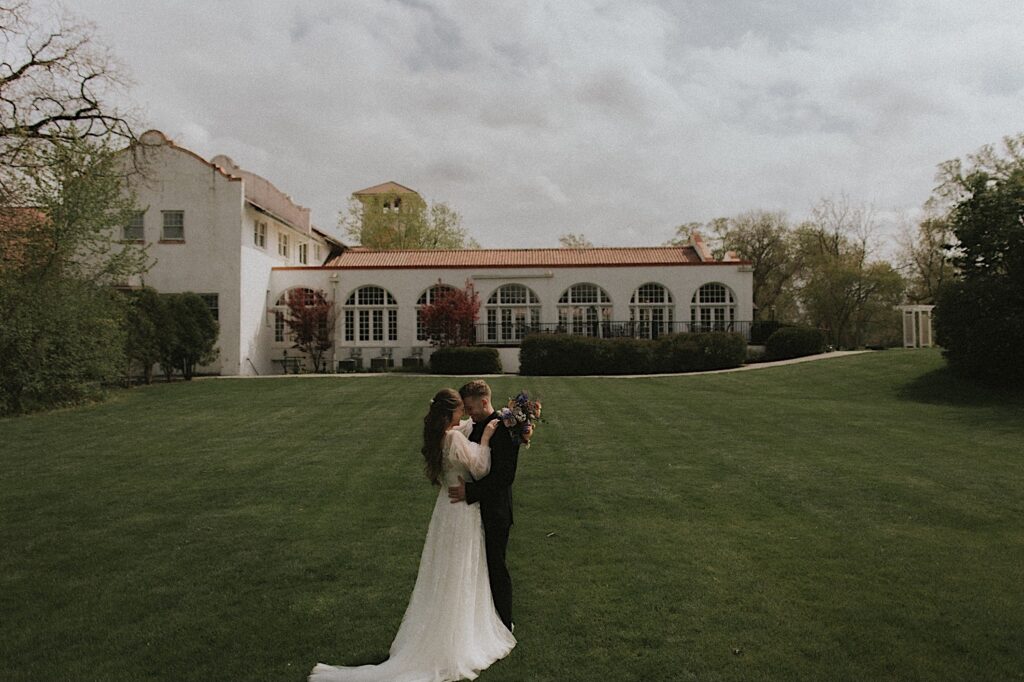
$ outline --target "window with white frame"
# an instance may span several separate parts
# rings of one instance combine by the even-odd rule
[[[131,219],[128,224],[123,227],[123,241],[139,242],[144,241],[144,219],[145,211],[138,211],[133,214]]]
[[[162,211],[162,228],[161,241],[176,241],[180,242],[185,240],[184,227],[184,211],[180,210],[173,210],[169,211]]]
[[[532,290],[521,284],[506,284],[498,288],[489,298],[486,305],[487,335],[488,342],[497,343],[516,343],[533,328],[539,328],[541,313],[540,300]]]
[[[632,323],[635,335],[645,338],[655,338],[671,330],[674,317],[673,299],[668,289],[659,283],[646,283],[635,290],[630,301],[630,322]]]
[[[354,290],[347,299],[343,308],[345,341],[364,342],[398,341],[397,319],[397,302],[390,292],[378,286],[367,285]]]
[[[576,335],[601,336],[603,328],[601,323],[609,323],[612,315],[611,300],[606,291],[598,285],[587,283],[579,283],[571,286],[563,293],[558,302],[559,329]]]
[[[322,247],[318,243],[314,245],[314,259],[317,265],[319,265],[323,263],[322,254]]]
[[[278,232],[277,235],[278,255],[288,258],[289,253],[289,239],[287,234],[283,232]]]
[[[457,290],[449,285],[441,284],[437,284],[424,291],[420,296],[417,302],[417,341],[423,341],[427,340],[426,332],[422,321],[420,317],[420,312],[423,307],[433,304],[441,294],[447,293]]]
[[[735,321],[736,309],[735,296],[732,290],[724,284],[718,283],[709,283],[700,287],[693,297],[691,303],[691,323],[696,330],[707,331],[719,331],[731,329]]]
[[[300,264],[308,264],[308,243],[305,242],[298,244],[298,260]]]
[[[199,295],[206,304],[212,315],[214,320],[219,322],[219,295],[216,293],[200,293]]]
[[[267,224],[263,221],[256,221],[254,224],[254,244],[260,248],[266,248],[267,230]]]

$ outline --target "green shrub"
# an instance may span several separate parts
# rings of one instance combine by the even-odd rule
[[[772,334],[766,341],[766,360],[777,360],[793,358],[822,353],[825,347],[825,337],[821,330],[811,327],[801,327],[796,326],[781,328]]]
[[[600,373],[602,363],[599,340],[588,337],[563,334],[531,334],[523,339],[520,349],[520,373],[528,375],[582,375]]]
[[[657,372],[681,372],[728,368],[742,365],[746,354],[746,341],[742,335],[731,333],[666,334],[656,340],[625,338],[604,339],[558,334],[540,334],[528,336],[522,343],[520,353],[520,373],[525,375],[646,374]]]
[[[758,320],[751,323],[750,334],[750,344],[755,345],[764,345],[769,337],[776,331],[784,326],[788,326],[777,320]]]
[[[600,370],[596,374],[620,375],[652,373],[656,371],[654,360],[655,356],[655,342],[647,339],[619,338],[600,340]]]
[[[671,334],[659,337],[655,343],[655,365],[656,371],[677,373],[675,372],[702,371],[740,367],[746,359],[746,339],[742,334],[727,332],[709,332],[707,333]]]
[[[497,349],[489,347],[469,346],[447,346],[435,349],[432,353],[429,360],[431,372],[435,374],[496,374],[502,372],[502,366]]]
[[[1009,291],[979,279],[952,282],[941,290],[934,313],[935,336],[938,343],[944,348],[943,355],[953,371],[964,377],[991,384],[1021,384],[1024,380],[1024,291]]]
[[[115,384],[122,376],[126,362],[124,352],[124,301],[110,289],[74,279],[55,279],[33,288],[0,275],[0,309],[7,311],[0,328],[0,414],[15,414],[77,404],[103,397],[106,385]]]

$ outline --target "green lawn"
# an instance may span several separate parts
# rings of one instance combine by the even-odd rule
[[[888,351],[734,374],[627,379],[507,377],[491,382],[500,397],[525,387],[544,399],[546,423],[520,460],[510,558],[519,646],[480,680],[1024,680],[1024,398],[957,385],[935,351]],[[104,404],[0,421],[0,680],[301,681],[316,661],[353,665],[385,658],[411,589],[435,492],[424,480],[418,451],[422,416],[434,389],[461,381],[424,375],[195,381],[120,391]]]

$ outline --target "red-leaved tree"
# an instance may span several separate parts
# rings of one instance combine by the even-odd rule
[[[313,362],[315,372],[320,372],[324,361],[324,355],[333,345],[333,331],[335,320],[335,309],[333,301],[329,301],[324,291],[305,288],[296,288],[289,291],[286,299],[288,310],[285,320],[294,341],[293,347],[309,355]]]
[[[426,337],[434,346],[467,346],[475,344],[475,326],[480,305],[479,297],[472,283],[468,279],[464,290],[447,288],[436,295],[433,302],[420,308],[419,314]]]

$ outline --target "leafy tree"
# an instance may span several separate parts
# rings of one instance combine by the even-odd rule
[[[350,238],[367,248],[386,249],[446,249],[479,248],[478,244],[468,235],[462,224],[461,216],[445,203],[428,204],[416,193],[384,193],[376,195],[351,199],[347,214],[343,213],[339,220],[340,226]]]
[[[313,362],[315,372],[321,372],[325,353],[333,346],[333,332],[336,318],[334,302],[329,301],[324,291],[300,288],[290,289],[286,300],[288,311],[285,321],[292,335],[294,342],[293,347],[309,355]]]
[[[899,246],[898,260],[907,280],[907,288],[906,297],[909,302],[919,304],[934,304],[943,285],[954,277],[955,270],[947,254],[955,239],[946,216],[931,214],[922,219],[913,230],[905,228],[898,238]]]
[[[756,309],[755,315],[758,319],[795,318],[796,310],[793,289],[793,281],[802,264],[801,255],[786,215],[780,212],[750,211],[730,219],[712,221],[709,226],[716,244],[716,257],[720,257],[728,250],[753,263],[753,301]]]
[[[160,325],[160,364],[169,382],[175,370],[180,371],[185,380],[191,380],[197,366],[213,362],[219,353],[215,345],[218,337],[219,326],[205,302],[199,295],[191,292],[162,295],[165,314]]]
[[[109,285],[123,282],[148,268],[146,250],[116,242],[110,227],[126,223],[134,208],[113,153],[105,143],[74,137],[68,140],[56,139],[25,152],[35,163],[20,170],[17,193],[0,195],[0,317],[3,321],[0,345],[4,376],[4,409],[15,412],[67,404],[100,396],[104,385],[121,378],[125,366],[124,345],[123,300],[115,296]]]
[[[892,265],[882,260],[872,258],[871,245],[875,230],[874,219],[869,209],[852,205],[845,198],[838,200],[824,199],[813,209],[812,220],[795,230],[802,267],[797,276],[797,292],[804,319],[809,324],[825,331],[829,343],[837,347],[855,347],[870,342],[887,342],[896,336],[894,307],[901,299],[904,286],[902,278]]]
[[[161,334],[167,326],[165,319],[167,314],[159,294],[149,286],[142,289],[126,292],[127,305],[125,320],[126,335],[125,342],[125,353],[127,364],[127,373],[126,380],[130,383],[133,372],[133,365],[139,367],[146,385],[152,382],[154,365],[161,360]]]
[[[1024,134],[1005,138],[1002,156],[989,145],[970,157],[968,169],[957,159],[941,165],[939,195],[954,200],[947,218],[957,242],[950,251],[958,276],[940,291],[935,320],[937,341],[945,348],[945,356],[951,368],[967,376],[998,382],[1020,382],[1024,378],[1024,217]]]
[[[128,188],[125,173],[117,152],[109,147],[109,142],[73,138],[68,140],[57,140],[24,153],[34,161],[31,166],[23,170],[18,199],[20,204],[6,204],[6,214],[25,214],[24,206],[31,206],[40,219],[33,223],[22,221],[20,227],[32,226],[22,236],[19,259],[26,267],[26,275],[39,280],[49,277],[69,277],[91,282],[98,285],[114,285],[126,283],[131,277],[145,272],[152,264],[145,247],[121,242],[120,226],[128,224],[136,210],[135,198]]]
[[[561,248],[591,248],[595,245],[583,234],[567,233],[559,237],[559,243]]]
[[[124,366],[124,348],[123,311],[115,291],[75,279],[55,278],[44,281],[30,281],[11,271],[2,271],[0,275],[0,313],[4,322],[0,325],[0,414],[14,414],[75,404],[101,398],[107,386],[119,380]]]
[[[425,333],[433,346],[466,346],[475,344],[475,327],[480,304],[479,297],[472,282],[467,281],[464,290],[446,288],[434,298],[433,302],[421,308],[419,312]]]

